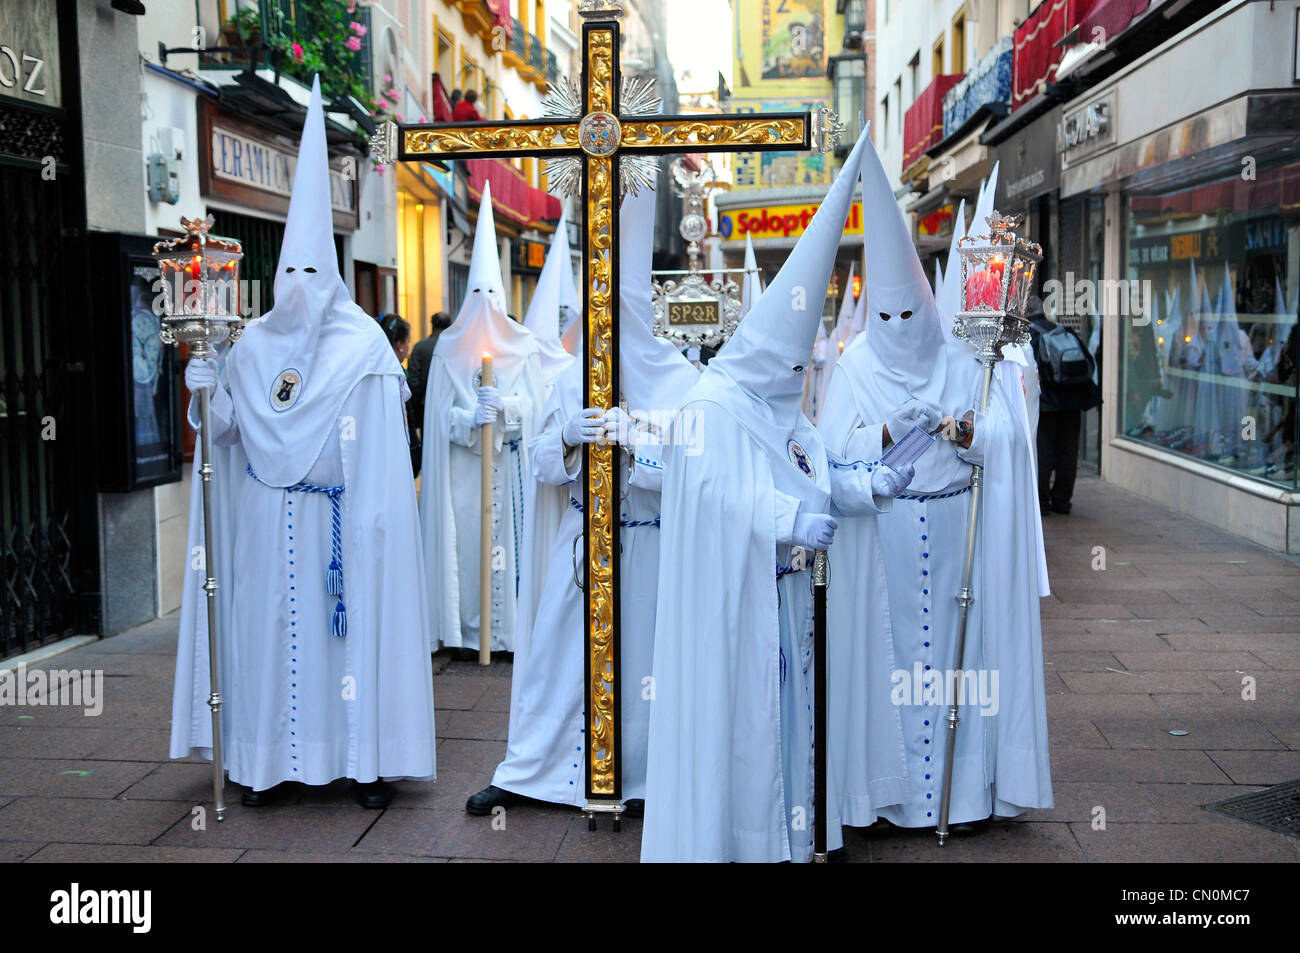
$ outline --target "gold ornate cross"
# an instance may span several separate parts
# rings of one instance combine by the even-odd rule
[[[783,151],[831,148],[838,125],[829,111],[740,115],[660,116],[652,82],[625,81],[620,72],[620,0],[585,0],[578,9],[583,20],[581,81],[552,88],[546,116],[539,120],[406,125],[384,124],[372,149],[380,161],[533,157],[545,158],[552,189],[581,195],[585,214],[583,245],[585,313],[585,405],[609,409],[618,403],[618,182],[623,190],[654,186],[657,155],[669,153]],[[596,811],[620,812],[619,727],[619,609],[618,584],[619,476],[612,445],[586,444],[583,481],[585,568],[586,813],[592,820]]]

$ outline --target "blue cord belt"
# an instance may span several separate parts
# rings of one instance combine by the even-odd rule
[[[626,528],[644,526],[652,526],[659,527],[661,524],[660,517],[656,517],[648,520],[632,520],[620,519],[620,527]],[[585,512],[583,504],[571,495],[570,498],[570,503],[573,508],[581,513]]]
[[[959,489],[940,494],[926,495],[919,495],[899,494],[895,499],[914,501],[924,501],[944,499],[962,495],[971,491],[971,486],[968,485]]]
[[[331,505],[331,560],[325,578],[325,590],[328,595],[336,596],[338,600],[332,617],[332,633],[341,638],[347,635],[347,620],[346,609],[343,599],[343,565],[341,531],[341,499],[345,486],[324,486],[303,481],[288,487],[271,487],[289,492],[321,493],[329,497]],[[265,486],[270,486],[262,482],[249,463],[245,470],[251,478]]]

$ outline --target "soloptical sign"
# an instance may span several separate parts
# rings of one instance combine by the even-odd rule
[[[776,238],[787,239],[801,237],[820,205],[814,204],[776,205],[719,210],[718,231],[724,240],[742,239],[748,236],[756,240]],[[861,202],[852,205],[848,214],[844,230],[845,234],[863,234],[863,216]]]

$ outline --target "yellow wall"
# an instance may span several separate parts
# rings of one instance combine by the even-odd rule
[[[828,58],[839,53],[843,43],[843,18],[835,13],[834,0],[733,0],[733,89],[728,112],[803,111],[833,105],[833,89],[826,74]],[[735,156],[735,188],[829,183],[832,178],[827,157],[815,152],[747,153]]]

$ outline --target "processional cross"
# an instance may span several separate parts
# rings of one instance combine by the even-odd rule
[[[620,67],[620,0],[583,0],[578,9],[583,20],[580,79],[553,86],[541,119],[432,124],[383,124],[371,147],[380,162],[525,157],[545,158],[551,190],[581,195],[584,211],[584,370],[586,406],[608,409],[618,404],[618,199],[623,191],[653,186],[657,176],[656,156],[667,153],[830,149],[840,127],[830,111],[697,116],[661,116],[653,82],[623,78]],[[596,812],[612,812],[616,830],[621,809],[619,760],[619,627],[619,474],[612,445],[586,444],[582,477],[584,514],[585,620],[586,804],[584,810],[593,826]]]

